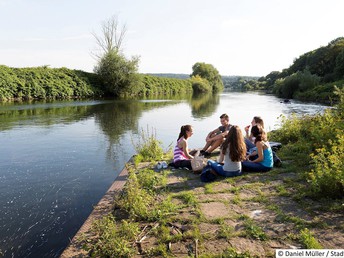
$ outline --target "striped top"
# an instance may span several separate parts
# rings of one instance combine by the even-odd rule
[[[182,147],[181,149],[178,145],[179,144],[182,139],[183,141],[183,137],[181,137],[177,142],[177,143],[174,149],[174,162],[176,162],[182,160],[186,160],[188,159],[185,154]]]

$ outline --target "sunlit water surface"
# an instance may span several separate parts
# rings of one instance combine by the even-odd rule
[[[191,124],[194,128],[194,134],[189,141],[190,148],[202,147],[207,133],[219,126],[219,116],[226,112],[230,117],[230,123],[238,125],[242,128],[250,123],[253,116],[258,115],[264,117],[266,128],[271,131],[279,126],[280,115],[289,116],[292,112],[299,115],[321,113],[326,107],[319,105],[293,101],[289,104],[281,103],[281,100],[273,96],[254,93],[224,93],[217,96],[203,96],[196,98],[117,101],[67,101],[23,104],[1,104],[0,109],[0,241],[0,256],[9,257],[58,257],[112,183],[123,168],[125,163],[134,153],[133,141],[137,141],[139,132],[143,129],[156,132],[157,139],[161,140],[165,149],[170,145],[175,143],[181,124]]]

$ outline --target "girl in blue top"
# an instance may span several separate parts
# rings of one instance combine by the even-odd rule
[[[251,132],[252,136],[255,137],[255,145],[257,150],[247,156],[245,161],[242,162],[242,170],[248,172],[266,172],[272,169],[273,165],[273,157],[272,150],[267,139],[266,133],[262,127],[258,124],[252,127]]]

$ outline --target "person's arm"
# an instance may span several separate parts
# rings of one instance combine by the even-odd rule
[[[220,163],[224,163],[224,155],[222,151],[221,150],[218,162]]]
[[[190,158],[188,159],[192,159],[195,158],[191,155],[189,153],[188,145],[186,140],[184,140],[180,143],[182,144],[183,151],[186,157]]]
[[[244,128],[244,129],[246,133],[245,137],[249,139],[250,138],[249,131],[250,125],[249,125]]]
[[[256,155],[258,154],[258,158],[252,161],[253,162],[257,163],[263,161],[264,159],[263,147],[263,143],[260,141],[256,143],[257,151],[256,151],[251,154],[251,156]]]

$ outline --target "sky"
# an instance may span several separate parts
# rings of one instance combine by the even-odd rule
[[[296,58],[305,53],[326,45],[331,41],[344,35],[344,0],[338,0],[143,0],[0,0],[0,64],[12,67],[31,67],[47,65],[51,67],[64,67],[92,72],[97,62],[93,54],[98,49],[93,33],[101,35],[101,24],[113,16],[118,16],[119,26],[126,25],[127,31],[123,45],[123,52],[128,59],[135,55],[140,58],[139,73],[178,73],[191,74],[193,65],[197,62],[204,62],[213,65],[221,75],[264,76],[273,71],[280,71],[290,66]]]

